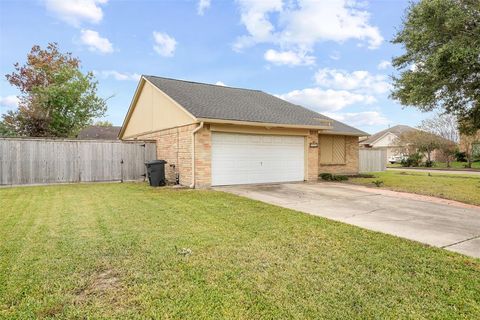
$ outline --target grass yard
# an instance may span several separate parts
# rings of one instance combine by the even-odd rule
[[[449,174],[435,173],[417,172],[410,170],[405,172],[399,171],[390,171],[374,173],[375,178],[353,178],[349,180],[349,183],[359,184],[374,187],[373,181],[378,180],[383,181],[382,188],[398,191],[402,191],[439,197],[476,205],[480,205],[480,176],[476,175],[458,174],[459,175]]]
[[[143,184],[128,183],[124,184],[88,184],[0,189],[0,318],[17,319],[58,317],[63,318],[174,318],[211,319],[226,318],[249,319],[323,318],[349,319],[354,318],[438,318],[480,318],[480,260],[423,245],[413,242],[215,191],[152,189]]]
[[[450,163],[450,168],[447,168],[447,166],[445,162],[434,162],[434,166],[430,168],[422,167],[419,168],[426,169],[451,169],[476,170],[480,170],[480,161],[472,162],[472,167],[470,168],[465,168],[466,162],[459,162],[455,161]],[[388,164],[387,167],[394,168],[402,168],[401,164],[400,163],[396,163],[394,164]]]

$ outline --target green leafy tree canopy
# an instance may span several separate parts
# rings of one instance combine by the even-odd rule
[[[423,111],[430,111],[437,109],[457,116],[460,124],[460,130],[464,133],[473,133],[480,128],[480,0],[422,0],[411,4],[408,9],[401,28],[393,39],[393,43],[403,45],[405,53],[393,59],[393,66],[399,71],[399,75],[393,77],[394,88],[391,96],[404,105],[414,106]]]
[[[38,46],[34,46],[28,55],[26,65],[14,64],[15,72],[6,75],[7,80],[20,91],[20,101],[18,109],[14,111],[10,111],[3,115],[3,126],[9,131],[21,136],[32,136],[43,137],[47,136],[62,137],[73,137],[82,128],[92,123],[93,119],[104,116],[107,108],[105,100],[97,96],[97,83],[92,72],[83,75],[80,69],[80,60],[69,53],[60,53],[57,43],[50,43],[45,50]]]

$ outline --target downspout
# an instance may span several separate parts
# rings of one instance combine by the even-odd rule
[[[204,125],[204,124],[203,120],[198,127],[194,130],[192,132],[192,145],[191,149],[192,157],[192,168],[191,172],[192,176],[190,188],[194,188],[195,186],[195,133],[202,129]]]

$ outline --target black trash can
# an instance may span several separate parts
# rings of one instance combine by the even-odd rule
[[[160,186],[164,186],[166,185],[165,174],[165,164],[168,163],[164,160],[154,160],[145,163],[147,170],[147,175],[150,185],[155,187]]]

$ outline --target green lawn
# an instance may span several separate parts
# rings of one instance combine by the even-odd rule
[[[114,318],[218,319],[223,318],[252,319],[322,318],[350,319],[355,318],[411,318],[438,319],[453,318],[480,319],[480,260],[335,222],[216,191],[153,189],[143,184],[128,183],[124,184],[92,184],[0,189],[0,318],[25,319],[49,317],[87,319]]]
[[[375,178],[352,178],[347,182],[351,183],[375,187],[372,181],[379,180],[383,181],[382,188],[398,191],[402,191],[439,197],[458,201],[476,205],[480,205],[480,175],[431,173],[411,171],[406,172],[398,171],[390,171],[374,173]]]
[[[420,167],[423,169],[468,169],[466,168],[465,168],[466,162],[456,162],[456,161],[450,163],[450,168],[447,168],[447,166],[445,162],[434,162],[434,166],[431,168]],[[475,161],[477,162],[472,162],[472,169],[480,170],[480,161]],[[396,168],[402,168],[401,164],[397,163],[393,164],[388,164],[387,167]]]

